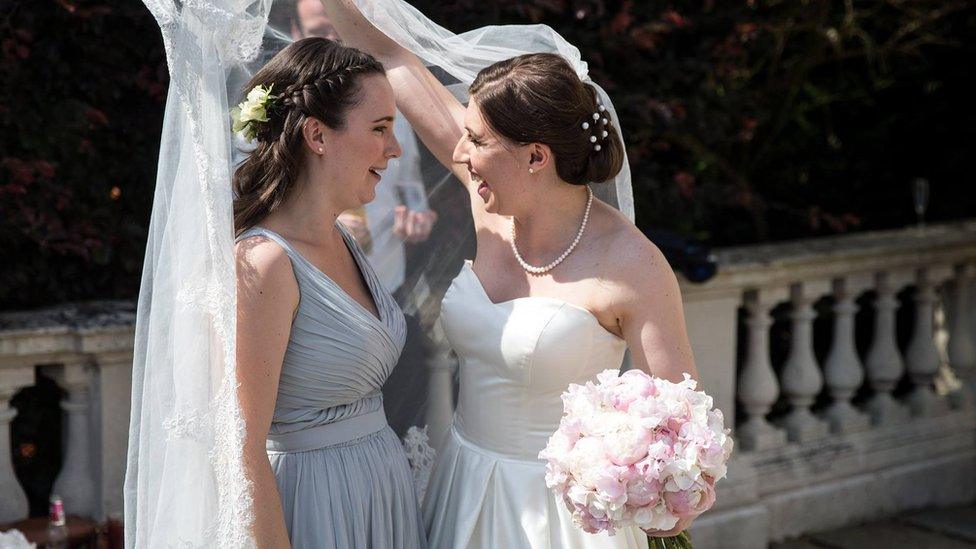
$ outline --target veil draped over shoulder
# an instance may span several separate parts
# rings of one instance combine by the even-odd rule
[[[232,134],[228,110],[243,98],[242,84],[264,63],[302,33],[295,0],[143,0],[160,26],[171,77],[160,145],[157,179],[137,314],[128,459],[124,490],[126,547],[251,548],[252,499],[242,460],[244,427],[236,393],[236,284],[231,179],[235,165],[247,154],[247,147]],[[455,388],[454,360],[437,324],[440,299],[466,257],[473,257],[474,241],[467,196],[448,172],[406,131],[403,159],[383,176],[394,185],[385,191],[391,201],[434,210],[440,219],[426,243],[405,246],[392,290],[408,316],[408,344],[384,391],[389,422],[404,439],[421,495],[434,450],[451,421]],[[465,103],[468,87],[479,70],[497,61],[529,52],[559,52],[585,81],[588,68],[579,51],[547,25],[485,27],[457,35],[441,27],[401,0],[358,0],[361,11],[381,30],[414,53]],[[634,218],[629,170],[626,160],[621,174],[612,182],[592,186],[596,195]],[[377,206],[368,212],[370,230],[389,231],[388,215]],[[617,114],[605,92],[597,86],[602,101],[615,119]],[[414,197],[419,182],[425,196]]]

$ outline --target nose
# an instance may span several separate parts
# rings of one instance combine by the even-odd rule
[[[452,161],[459,164],[468,163],[469,156],[465,144],[467,141],[463,135],[458,141],[452,154]]]
[[[389,132],[390,138],[387,144],[386,150],[384,151],[387,158],[399,158],[402,154],[402,149],[395,135],[394,136],[393,131]]]

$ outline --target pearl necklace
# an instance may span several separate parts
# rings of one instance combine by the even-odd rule
[[[522,257],[517,247],[516,240],[516,229],[514,217],[512,220],[511,231],[511,248],[517,260],[525,271],[532,274],[543,274],[553,269],[567,258],[574,250],[578,244],[583,234],[587,224],[594,196],[592,191],[587,185],[588,198],[581,225],[572,244],[554,261],[543,267],[536,267],[529,264]]]

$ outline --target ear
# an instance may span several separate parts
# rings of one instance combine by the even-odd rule
[[[325,133],[326,127],[321,121],[313,117],[308,117],[304,122],[302,128],[303,139],[312,154],[320,155],[324,153],[326,148],[325,141]]]
[[[529,145],[529,168],[533,169],[534,172],[539,172],[554,162],[553,153],[548,145],[537,143],[533,143]]]

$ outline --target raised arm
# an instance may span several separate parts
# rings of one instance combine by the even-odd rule
[[[236,245],[236,255],[238,286],[237,361],[238,394],[245,426],[244,457],[245,472],[252,484],[254,507],[253,533],[258,547],[287,548],[289,543],[277,486],[265,448],[265,440],[272,420],[282,364],[289,337],[292,317],[298,304],[298,289],[287,254],[274,244],[256,239],[246,239]]]
[[[407,118],[418,135],[430,151],[468,187],[470,177],[468,171],[455,165],[452,160],[454,148],[463,134],[465,108],[431,73],[414,54],[401,46],[371,24],[361,13],[352,0],[321,0],[343,43],[371,54],[383,64],[395,93],[398,108]]]

